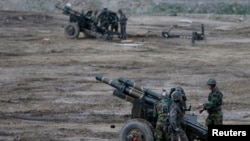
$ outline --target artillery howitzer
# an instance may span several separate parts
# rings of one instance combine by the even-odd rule
[[[154,141],[153,133],[156,125],[156,119],[153,118],[153,112],[154,104],[158,102],[161,98],[161,94],[160,94],[149,89],[136,84],[128,79],[120,77],[117,81],[109,79],[100,74],[96,75],[96,79],[105,83],[115,88],[112,94],[119,98],[129,102],[133,104],[131,115],[131,119],[126,122],[123,126],[120,133],[119,138],[120,141]],[[207,128],[198,123],[196,115],[186,114],[185,117],[185,130],[190,141],[197,140],[203,141],[207,141]]]
[[[167,38],[190,38],[192,43],[196,43],[194,42],[197,41],[205,40],[205,31],[204,24],[200,24],[200,33],[196,31],[193,31],[191,35],[185,35],[175,34],[171,34],[170,31],[175,27],[173,26],[167,31],[162,31],[162,37]]]
[[[62,7],[57,4],[55,7],[63,11],[63,14],[69,16],[69,23],[64,26],[64,34],[67,38],[72,39],[78,38],[81,31],[83,33],[93,37],[94,38],[104,38],[105,40],[112,39],[112,38],[109,31],[101,27],[97,26],[97,25],[93,20],[91,17],[91,15],[84,14],[74,10],[70,5],[65,5],[67,6]],[[90,11],[86,12],[89,13]]]

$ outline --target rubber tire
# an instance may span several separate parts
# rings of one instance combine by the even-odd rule
[[[120,132],[119,139],[119,141],[127,141],[127,137],[130,131],[134,129],[140,130],[142,134],[145,138],[144,140],[139,140],[142,141],[154,141],[153,130],[154,130],[151,124],[147,121],[143,119],[135,118],[136,119],[131,119],[126,122],[123,126]]]
[[[76,23],[70,22],[72,23],[68,23],[65,27],[64,25],[64,34],[66,38],[70,39],[74,39],[79,37],[79,34],[80,32],[78,24]],[[75,31],[74,32],[73,34],[68,34],[67,30],[69,29],[67,28],[71,28]]]

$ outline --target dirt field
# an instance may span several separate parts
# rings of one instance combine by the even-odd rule
[[[0,34],[1,38],[0,55],[0,140],[7,141],[45,141],[49,140],[64,141],[90,141],[94,140],[103,141],[117,141],[120,130],[124,122],[130,118],[131,104],[112,96],[113,88],[96,80],[95,76],[100,73],[112,79],[116,79],[121,76],[125,77],[160,93],[164,87],[169,91],[172,86],[180,85],[186,90],[188,100],[187,104],[193,107],[191,113],[197,114],[200,122],[204,123],[206,112],[198,115],[197,104],[206,101],[209,91],[205,84],[208,78],[213,77],[217,79],[219,88],[224,92],[224,104],[223,108],[225,124],[250,124],[249,98],[250,84],[250,21],[249,16],[242,20],[239,16],[193,15],[186,15],[174,17],[164,16],[130,16],[128,23],[128,39],[134,40],[139,46],[122,46],[117,39],[110,41],[87,39],[81,34],[80,38],[76,40],[65,39],[62,26],[67,23],[67,17],[62,15],[49,15],[42,13],[7,12],[0,11]],[[180,34],[191,35],[193,29],[182,24],[179,20],[190,20],[196,23],[205,23],[206,41],[198,41],[193,45],[189,39],[184,38],[168,39],[160,37],[162,31],[170,29],[170,26],[175,24],[180,25],[171,31],[172,34]],[[148,37],[140,37],[132,35],[143,35],[149,31]],[[112,123],[117,128],[109,128]]]

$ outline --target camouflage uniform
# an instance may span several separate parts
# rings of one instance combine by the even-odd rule
[[[208,100],[207,102],[203,104],[204,108],[205,111],[206,109],[208,113],[208,117],[206,119],[206,126],[211,125],[219,125],[223,124],[223,118],[222,107],[222,103],[223,93],[218,89],[220,88],[216,87],[209,93]]]
[[[182,141],[188,141],[187,135],[183,129],[184,119],[184,114],[182,104],[182,95],[179,91],[175,91],[172,95],[173,99],[173,101],[170,107],[170,112],[169,119],[171,131],[171,141],[178,141],[179,136],[181,140]]]
[[[154,118],[157,118],[156,128],[154,134],[154,138],[155,136],[156,141],[170,140],[170,138],[168,137],[170,137],[169,133],[163,131],[163,129],[165,125],[166,123],[167,125],[168,119],[169,107],[171,100],[168,98],[162,98],[159,102],[155,104],[153,114]]]
[[[120,17],[119,21],[120,19],[120,23],[121,37],[119,37],[123,40],[126,40],[126,30],[127,18],[125,14],[123,13],[121,9],[118,11],[120,13]]]
[[[91,22],[92,20],[91,25],[91,31],[95,32],[93,33],[96,34],[97,30],[97,23],[98,25],[97,17],[98,11],[94,11],[94,12],[91,16]],[[96,38],[96,35],[93,36]]]
[[[95,10],[92,16],[92,20],[95,24],[96,26],[98,23],[97,19],[98,11],[97,9],[96,12]]]
[[[186,99],[186,94],[184,90],[181,86],[177,86],[173,88],[171,88],[170,93],[170,98],[171,96],[173,93],[173,92],[177,91],[181,92],[182,96],[182,106],[184,110],[183,109],[184,114],[186,109],[187,109],[186,103],[187,97]]]
[[[110,17],[111,31],[119,32],[118,31],[118,23],[119,19],[116,13],[112,12],[111,11]]]
[[[108,30],[109,26],[110,22],[109,24],[109,19],[110,13],[107,8],[104,8],[101,13],[100,13],[98,17],[98,22],[100,19],[100,26],[106,30]]]

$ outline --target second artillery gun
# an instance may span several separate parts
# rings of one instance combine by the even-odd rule
[[[94,38],[102,38],[106,40],[111,40],[112,38],[112,32],[102,27],[98,26],[95,22],[91,17],[91,15],[85,14],[83,12],[81,13],[73,9],[69,3],[67,5],[63,7],[58,4],[54,6],[63,11],[63,14],[69,16],[69,23],[67,23],[64,27],[64,35],[69,39],[74,39],[79,37],[80,32],[81,32],[90,36]],[[86,12],[89,13],[93,13],[90,11]]]
[[[96,75],[96,79],[115,88],[113,95],[119,98],[129,102],[133,104],[131,112],[131,119],[126,122],[123,126],[120,133],[119,138],[120,141],[154,141],[153,133],[156,125],[156,119],[153,118],[153,110],[154,106],[161,98],[161,94],[155,92],[150,89],[138,85],[132,81],[122,77],[118,78],[117,81],[107,78],[100,74]],[[189,141],[207,141],[207,128],[197,122],[197,116],[192,114],[185,114],[185,130],[187,134]]]

